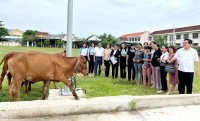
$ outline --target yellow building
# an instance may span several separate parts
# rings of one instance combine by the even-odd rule
[[[17,29],[13,29],[9,31],[9,35],[12,36],[20,36],[21,37],[23,35],[24,31]]]

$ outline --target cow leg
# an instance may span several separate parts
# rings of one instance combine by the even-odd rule
[[[60,81],[67,85],[72,93],[76,100],[79,100],[79,98],[76,93],[70,82],[70,80],[69,80],[64,77],[61,79],[58,80]]]
[[[10,72],[7,74],[8,86],[11,84],[11,80],[12,76]]]
[[[25,89],[25,93],[28,97],[28,80],[26,80],[24,81]]]
[[[16,90],[16,101],[20,101],[20,92],[21,84],[22,83],[18,82],[19,83]]]
[[[10,101],[14,101],[14,97],[16,97],[16,101],[19,101],[20,99],[20,91],[23,78],[22,76],[18,75],[16,75],[16,74],[12,76],[12,79],[10,87],[9,87]]]
[[[50,83],[50,81],[46,81],[48,82],[44,82],[43,91],[43,95],[41,99],[44,100],[45,100],[46,96],[46,93],[49,87]]]
[[[31,90],[31,82],[28,82],[28,92],[32,91]]]
[[[54,87],[54,89],[58,89],[58,88],[55,81],[53,81]]]
[[[14,101],[13,90],[12,88],[14,84],[12,83],[11,83],[8,88],[8,90],[10,101]]]
[[[2,86],[3,80],[7,72],[7,70],[5,66],[3,66],[2,71],[0,78],[0,92],[2,90]]]

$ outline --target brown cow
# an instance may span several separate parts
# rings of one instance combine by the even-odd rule
[[[11,76],[8,72],[8,74],[7,73],[8,69],[7,65],[9,65],[7,63],[9,59],[13,57],[23,53],[24,52],[11,52],[7,54],[6,54],[2,60],[0,64],[1,65],[4,61],[3,69],[2,67],[2,72],[0,78],[0,92],[2,89],[2,85],[5,75],[7,74],[7,75],[8,81],[8,86],[9,86],[11,81],[11,77],[9,76]],[[28,93],[31,89],[31,82],[27,81],[24,81],[25,87],[25,92],[28,96]],[[54,83],[54,88],[57,89],[56,82],[52,82]],[[39,53],[37,52],[30,52],[33,53]]]
[[[83,56],[77,57],[72,57],[68,58],[61,55],[63,54],[56,54],[36,53],[24,53],[13,57],[8,60],[8,68],[12,76],[12,80],[10,85],[9,88],[10,101],[14,101],[14,96],[16,96],[16,100],[20,100],[20,91],[22,80],[28,80],[32,82],[37,82],[42,80],[45,82],[51,82],[48,80],[57,80],[62,82],[66,84],[70,89],[75,99],[79,99],[76,93],[70,83],[68,79],[65,78],[70,78],[74,73],[75,72],[79,72],[85,74],[87,74],[87,66],[85,58]],[[47,83],[44,87],[46,87]]]

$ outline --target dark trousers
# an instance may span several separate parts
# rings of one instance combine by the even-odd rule
[[[98,74],[99,76],[101,73],[101,69],[102,61],[102,57],[95,57],[95,65],[94,72],[96,76]],[[98,72],[97,74],[97,70],[97,69],[99,66]]]
[[[165,72],[165,66],[160,66],[161,82],[162,88],[163,91],[167,91],[167,78],[166,80],[167,76],[167,72]]]
[[[135,71],[133,63],[133,61],[129,61],[128,64],[128,79],[130,82],[132,76],[132,80],[135,80]]]
[[[119,63],[117,61],[117,63],[113,65],[112,63],[112,78],[118,78],[118,69]]]
[[[94,67],[94,62],[93,55],[90,55],[89,58],[90,58],[89,65],[89,73],[93,73]]]
[[[109,77],[110,65],[110,61],[108,61],[104,60],[104,64],[106,68],[105,71],[105,76],[108,77]]]
[[[178,71],[179,83],[178,87],[179,85],[179,93],[181,94],[185,94],[185,85],[187,88],[187,94],[192,94],[193,82],[194,77],[194,73],[192,72],[186,72]]]
[[[120,60],[120,74],[121,76],[120,77],[124,79],[126,78],[126,57],[121,57]]]
[[[86,60],[87,62],[88,60],[88,56],[84,56],[84,57]]]

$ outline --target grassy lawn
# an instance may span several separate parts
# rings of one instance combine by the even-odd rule
[[[104,77],[104,73],[103,71],[100,77],[87,77],[89,76],[81,77],[77,78],[77,86],[87,90],[86,96],[89,97],[109,96],[124,95],[156,95],[157,93],[155,89],[150,89],[152,88],[144,86],[141,84],[139,85],[135,84],[135,81],[132,82],[128,82],[126,78],[126,80],[121,80],[120,78],[116,79],[106,78]],[[30,51],[38,51],[48,53],[56,53],[61,52],[65,49],[57,48],[40,48],[12,47],[0,47],[0,61],[8,52],[15,51],[21,52]],[[32,100],[39,100],[42,95],[43,82],[39,82],[32,85],[32,90],[27,97],[24,92],[24,87],[21,88],[21,100],[25,101]],[[5,77],[3,84],[3,90],[0,94],[0,101],[9,101],[8,93],[7,88],[7,80]],[[195,76],[194,83],[194,87],[193,89],[194,93],[200,93],[200,77],[196,78]],[[79,50],[77,49],[73,49],[73,56],[78,56]],[[59,88],[64,87],[64,83],[58,83]],[[53,84],[52,82],[50,88],[53,88]],[[2,65],[1,64],[0,69],[1,70],[2,69]]]

